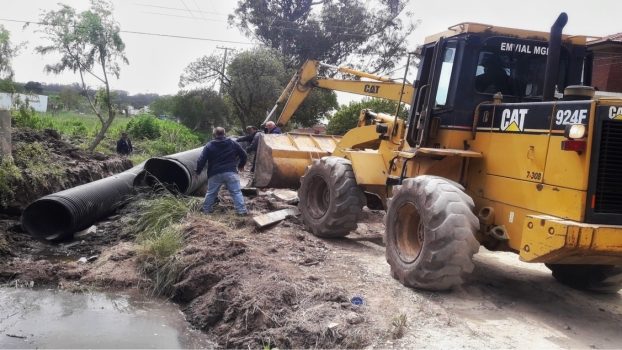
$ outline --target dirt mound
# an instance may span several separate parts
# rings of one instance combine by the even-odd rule
[[[42,196],[103,178],[128,169],[132,167],[131,161],[127,158],[111,157],[98,153],[90,154],[62,140],[59,134],[54,130],[37,131],[26,129],[14,129],[12,133],[12,153],[15,164],[19,170],[19,177],[11,179],[11,193],[4,193],[0,202],[0,211],[16,214],[20,212],[32,201]]]
[[[301,348],[361,347],[367,344],[372,333],[364,325],[365,311],[351,304],[347,291],[333,287],[322,278],[318,277],[326,267],[321,264],[326,258],[327,249],[324,243],[295,229],[282,232],[275,230],[263,233],[250,230],[232,230],[203,216],[196,216],[188,222],[186,247],[180,254],[180,259],[185,268],[180,280],[175,286],[174,299],[182,304],[190,322],[198,328],[214,336],[220,345],[229,348],[255,348],[260,347]]]

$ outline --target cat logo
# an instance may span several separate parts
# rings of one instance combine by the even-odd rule
[[[618,120],[622,120],[622,107],[611,106],[609,110],[609,118],[611,119]]]
[[[524,124],[525,116],[528,112],[528,109],[504,109],[502,113],[500,129],[503,131],[514,132],[522,132],[524,129]]]
[[[380,86],[378,85],[374,85],[366,84],[364,87],[364,92],[369,93],[377,94],[379,91]]]

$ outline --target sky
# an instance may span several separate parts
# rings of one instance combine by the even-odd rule
[[[227,16],[233,12],[238,0],[114,0],[114,16],[120,25],[129,64],[122,66],[120,79],[111,81],[112,88],[127,91],[131,94],[142,93],[175,94],[178,90],[179,76],[187,65],[201,56],[215,53],[222,54],[224,47],[242,50],[258,45],[257,41],[247,37],[234,27],[228,25]],[[470,1],[410,0],[407,9],[413,13],[413,19],[422,21],[409,40],[408,46],[412,51],[429,35],[446,30],[450,26],[463,22],[474,22],[548,32],[560,12],[567,12],[569,19],[564,34],[602,36],[622,32],[622,0],[595,0],[590,3],[564,0],[520,0],[515,2],[494,0]],[[25,47],[13,61],[16,82],[32,81],[69,84],[79,81],[79,77],[71,73],[51,75],[44,72],[43,66],[54,62],[54,56],[40,56],[34,52],[34,47],[44,44],[35,24],[23,29],[23,23],[7,21],[37,21],[42,12],[58,8],[57,2],[65,3],[80,11],[88,8],[89,0],[0,0],[2,7],[0,14],[0,24],[10,31],[13,43],[26,43]],[[130,33],[137,32],[199,38],[205,40],[199,40]],[[351,98],[346,95],[340,95],[340,103]]]

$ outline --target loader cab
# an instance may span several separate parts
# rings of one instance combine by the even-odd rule
[[[493,102],[497,93],[503,103],[529,102],[543,101],[544,78],[548,51],[548,33],[531,32],[473,24],[464,24],[456,30],[463,32],[453,35],[444,33],[427,40],[421,50],[421,61],[415,85],[417,90],[412,105],[407,141],[412,145],[434,147],[440,145],[425,143],[432,138],[436,129],[472,129],[474,110],[482,102]],[[562,42],[556,83],[557,91],[563,91],[566,86],[581,84],[583,67],[586,50],[580,41],[567,39]],[[422,130],[431,131],[430,139]],[[431,125],[421,126],[427,121]]]

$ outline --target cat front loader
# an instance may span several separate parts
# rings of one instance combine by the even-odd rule
[[[282,183],[299,181],[300,214],[309,231],[321,237],[343,237],[356,228],[363,206],[386,209],[385,226],[386,257],[393,276],[406,286],[431,290],[445,290],[461,284],[474,267],[471,259],[481,245],[493,251],[511,251],[527,262],[545,263],[558,281],[574,287],[603,292],[617,292],[622,286],[622,175],[622,99],[595,96],[590,84],[591,63],[587,54],[587,37],[561,35],[568,18],[563,12],[548,33],[471,23],[459,24],[442,33],[426,38],[416,79],[413,85],[410,114],[406,121],[384,114],[363,111],[358,126],[339,139],[333,139],[334,148],[320,153],[321,143],[313,139],[305,150],[281,147],[291,135],[266,135],[266,143],[276,152],[307,152],[307,161],[296,163],[295,167],[307,167],[301,178],[279,179]],[[279,176],[296,176],[295,172],[281,172]]]

